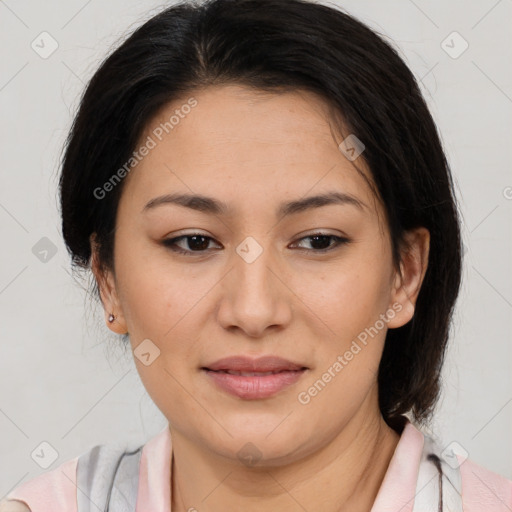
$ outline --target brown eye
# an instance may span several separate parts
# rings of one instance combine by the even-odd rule
[[[195,252],[199,254],[207,252],[210,242],[214,240],[210,237],[200,234],[194,234],[190,235],[185,235],[178,237],[164,240],[162,243],[167,247],[174,251],[182,254],[191,255]],[[177,244],[184,242],[181,246]]]
[[[302,238],[299,242],[306,240],[310,240],[311,249],[305,248],[305,250],[316,252],[327,252],[336,248],[344,244],[348,244],[350,240],[346,238],[324,233],[318,233]]]

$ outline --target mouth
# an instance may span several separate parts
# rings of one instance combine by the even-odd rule
[[[273,371],[261,372],[263,371],[255,372],[251,372],[231,370],[211,370],[207,368],[202,368],[208,371],[214,371],[217,373],[226,373],[230,375],[237,375],[245,377],[249,377],[256,376],[261,377],[269,375],[273,375],[284,372],[291,371],[301,371],[299,370],[283,370]]]
[[[296,383],[309,368],[300,364],[276,357],[270,356],[253,359],[243,356],[234,356],[236,357],[225,358],[200,368],[216,385],[221,390],[244,400],[251,400],[268,398],[277,394],[281,391]]]

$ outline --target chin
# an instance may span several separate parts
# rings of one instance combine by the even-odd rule
[[[222,456],[239,462],[245,466],[257,468],[282,466],[298,460],[314,450],[310,445],[311,441],[314,437],[313,433],[308,433],[303,426],[290,423],[285,429],[284,422],[280,425],[284,417],[280,416],[265,420],[259,421],[253,417],[253,422],[249,425],[236,425],[225,423],[225,427],[232,436],[222,435],[222,442],[218,438],[206,440],[214,452]]]

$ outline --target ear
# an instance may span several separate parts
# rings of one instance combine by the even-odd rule
[[[430,233],[425,227],[419,227],[406,232],[401,253],[400,271],[395,273],[390,306],[394,304],[393,308],[397,313],[388,323],[388,328],[395,328],[403,326],[413,318],[417,299],[427,269],[430,245]]]
[[[126,322],[117,292],[114,276],[111,270],[106,270],[100,265],[99,258],[99,247],[95,239],[97,234],[93,233],[90,237],[91,251],[91,267],[99,289],[101,301],[104,308],[105,318],[106,323],[109,329],[118,334],[127,334]],[[112,313],[115,318],[113,322],[109,322],[108,318]]]

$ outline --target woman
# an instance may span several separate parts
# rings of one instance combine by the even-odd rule
[[[339,10],[302,0],[213,0],[200,5],[186,4],[170,7],[144,24],[103,63],[88,85],[67,143],[60,184],[63,235],[75,265],[92,269],[109,328],[131,345],[143,384],[170,424],[138,450],[119,451],[100,445],[15,489],[0,510],[65,511],[119,510],[165,512],[240,510],[319,511],[500,511],[512,508],[512,482],[479,466],[419,431],[432,415],[440,389],[440,373],[461,274],[460,231],[450,172],[434,123],[413,76],[396,52],[369,28]]]

